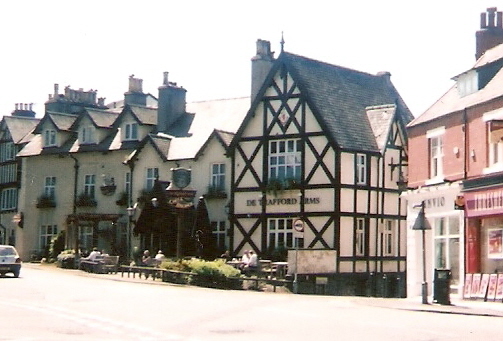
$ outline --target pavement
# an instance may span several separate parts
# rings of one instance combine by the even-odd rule
[[[466,299],[459,298],[455,295],[450,296],[451,305],[444,305],[432,303],[432,296],[428,297],[428,304],[422,304],[422,296],[403,298],[356,297],[338,296],[337,298],[350,301],[356,305],[375,307],[408,311],[415,311],[429,313],[455,314],[494,317],[503,317],[503,301],[489,301]],[[180,285],[178,284],[166,283],[159,280],[146,279],[132,276],[128,277],[125,273],[123,277],[120,272],[117,274],[94,274],[85,272],[80,270],[64,269],[56,267],[55,264],[23,263],[23,267],[26,267],[48,271],[59,271],[80,276],[91,276],[109,280],[133,282],[140,284],[161,285]],[[272,288],[265,288],[265,294],[293,294],[283,287],[278,287],[276,292],[272,292]]]

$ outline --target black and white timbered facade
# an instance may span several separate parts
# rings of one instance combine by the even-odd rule
[[[268,256],[282,249],[295,248],[294,222],[302,221],[304,228],[303,238],[297,240],[301,249],[319,249],[336,251],[335,267],[325,274],[329,278],[327,290],[336,293],[358,294],[369,288],[370,280],[388,275],[405,280],[406,260],[406,206],[402,202],[397,184],[400,176],[406,173],[406,146],[405,125],[413,117],[389,79],[389,72],[373,75],[325,63],[282,51],[278,58],[265,58],[271,62],[261,64],[269,70],[256,91],[251,107],[231,146],[232,160],[231,237],[232,253],[240,256],[244,250],[252,249],[262,256]],[[271,55],[268,44],[258,40],[256,61],[263,53]],[[307,280],[316,276],[305,276]]]

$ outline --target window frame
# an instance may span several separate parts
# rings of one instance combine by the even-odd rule
[[[278,247],[290,248],[294,247],[295,239],[293,225],[294,218],[281,218],[268,218],[267,223],[267,243],[268,247],[280,248]],[[274,225],[273,230],[270,226]],[[284,242],[282,246],[280,242]],[[281,224],[284,227],[280,228]]]
[[[289,180],[301,180],[302,164],[302,139],[281,139],[279,140],[273,140],[269,141],[268,170],[268,175],[269,179],[284,181]]]
[[[225,189],[225,180],[226,164],[224,163],[214,163],[212,164],[211,165],[211,187],[215,190],[224,191]]]
[[[395,240],[396,230],[396,221],[391,219],[385,219],[382,226],[383,226],[381,234],[382,242],[382,256],[395,256],[396,254]]]
[[[93,125],[86,125],[80,128],[79,144],[92,144],[96,143],[95,137],[95,133],[96,129]]]
[[[355,181],[357,185],[365,185],[368,183],[367,164],[367,160],[368,156],[366,154],[358,153],[355,156]]]
[[[39,248],[42,252],[46,247],[50,245],[52,238],[56,237],[58,234],[58,226],[55,224],[43,224],[45,225],[40,225],[39,232]]]
[[[46,176],[44,180],[44,196],[46,196],[48,198],[55,199],[56,185],[57,180],[55,176]]]
[[[91,198],[95,198],[96,190],[96,179],[95,174],[86,174],[84,177],[84,194]]]
[[[222,252],[228,249],[227,240],[227,232],[226,221],[211,221],[210,225],[212,229],[212,233],[215,239],[215,243],[217,247],[219,252]]]
[[[1,192],[0,198],[1,202],[0,210],[5,211],[9,210],[13,210],[17,208],[18,190],[17,188],[4,188]]]
[[[366,222],[364,218],[356,218],[355,231],[355,255],[358,256],[365,256],[366,252]]]
[[[127,122],[129,123],[125,123],[124,130],[124,140],[127,141],[136,141],[140,138],[138,136],[139,126],[137,122]]]
[[[151,190],[159,176],[159,168],[157,167],[147,167],[145,171],[145,189],[147,190]],[[149,173],[153,172],[152,173],[152,174]]]
[[[44,143],[44,147],[50,147],[57,146],[57,137],[56,130],[51,128],[48,128],[44,130],[44,140],[43,138]]]

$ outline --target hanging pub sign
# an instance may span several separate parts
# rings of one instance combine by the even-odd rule
[[[172,168],[172,181],[170,185],[166,190],[166,196],[168,200],[168,203],[177,208],[188,208],[193,206],[193,200],[196,194],[196,190],[185,190],[184,188],[188,187],[191,181],[191,169],[179,168]]]

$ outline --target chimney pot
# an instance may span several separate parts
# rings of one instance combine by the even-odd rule
[[[15,110],[18,110],[18,103],[15,103]]]
[[[33,103],[30,103],[29,106],[29,110],[32,111],[33,111]]]
[[[494,27],[495,25],[495,17],[496,7],[492,7],[487,9],[488,15],[488,26],[490,27]]]
[[[499,28],[503,28],[503,11],[502,13],[501,11],[496,13],[497,17],[496,26]]]
[[[480,14],[480,28],[487,28],[487,15],[485,12]]]
[[[59,86],[56,82],[54,85],[54,97],[57,97],[59,93]]]
[[[163,72],[163,85],[168,85],[168,78],[169,72]]]

